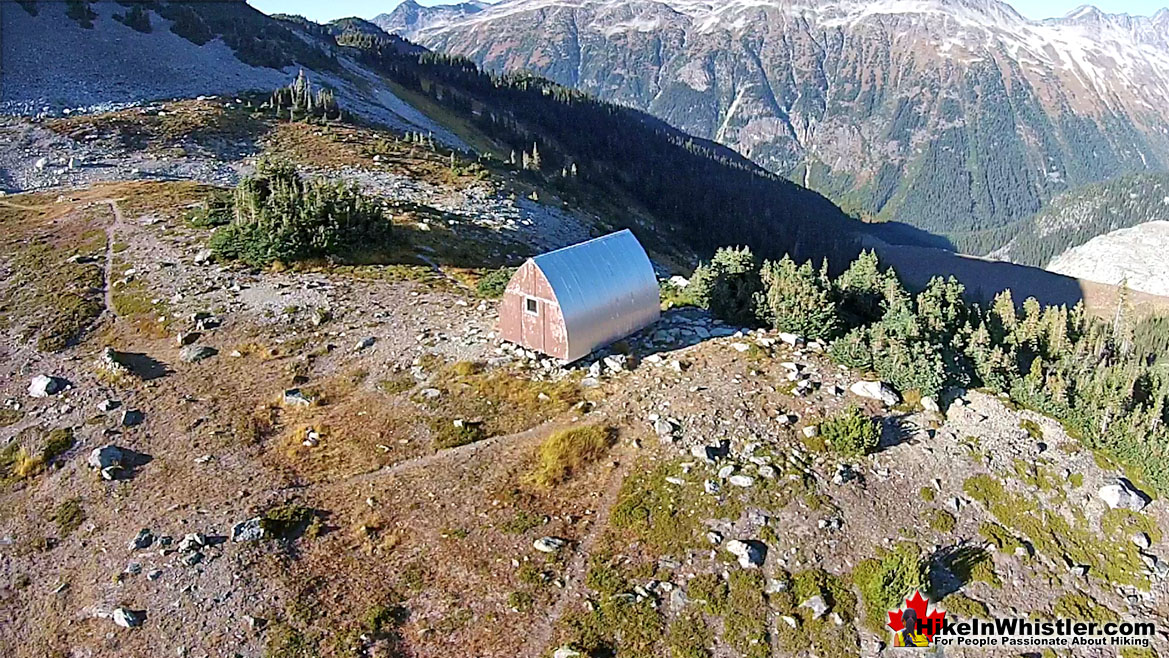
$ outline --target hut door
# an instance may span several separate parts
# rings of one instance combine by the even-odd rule
[[[523,302],[522,323],[522,337],[523,343],[530,348],[541,352],[545,352],[545,327],[546,305],[543,301],[533,297],[525,296]]]

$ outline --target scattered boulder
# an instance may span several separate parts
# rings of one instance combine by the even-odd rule
[[[140,626],[144,623],[146,617],[145,612],[131,610],[120,607],[113,610],[112,618],[115,624],[124,628],[136,628]]]
[[[828,610],[828,606],[822,596],[816,595],[805,601],[800,604],[800,607],[808,608],[811,612],[812,618],[814,620],[821,618]]]
[[[231,533],[231,539],[235,542],[247,542],[261,540],[264,536],[264,531],[261,517],[256,517],[239,523],[234,526]]]
[[[1151,539],[1147,533],[1139,532],[1132,536],[1132,542],[1142,550],[1148,550],[1152,544]]]
[[[127,409],[122,413],[121,425],[124,427],[133,427],[139,425],[144,422],[145,415],[142,411]]]
[[[816,438],[819,434],[819,430],[818,426],[812,425],[808,425],[810,426],[805,426],[802,430],[803,435],[807,438]]]
[[[566,540],[554,537],[541,537],[533,542],[533,547],[538,551],[545,553],[554,553],[564,548],[567,544]]]
[[[1097,494],[1112,509],[1121,508],[1139,512],[1145,508],[1151,501],[1150,497],[1133,486],[1131,482],[1122,478],[1115,483],[1102,487]]]
[[[181,552],[189,552],[198,550],[207,544],[206,537],[200,533],[191,533],[186,535],[179,543],[178,547]]]
[[[842,485],[857,479],[857,474],[849,464],[840,464],[837,468],[836,472],[833,478],[833,483],[837,485]]]
[[[933,413],[939,413],[941,410],[940,406],[934,398],[929,396],[926,396],[921,398],[920,404],[925,411]]]
[[[754,482],[754,478],[746,475],[738,474],[730,477],[728,481],[731,485],[743,488],[747,488],[753,486]]]
[[[557,649],[553,654],[553,658],[577,658],[583,655],[579,652],[574,650],[566,646],[564,646]]]
[[[125,363],[125,359],[122,354],[111,348],[107,347],[103,351],[96,364],[96,368],[98,372],[110,378],[116,380],[127,375],[131,372]]]
[[[142,528],[130,544],[130,550],[142,550],[150,547],[153,543],[155,538],[151,530],[144,528]]]
[[[45,375],[38,375],[31,380],[28,389],[28,393],[31,397],[38,398],[48,397],[56,394],[65,389],[68,384],[66,380],[56,377]]]
[[[355,352],[360,352],[370,348],[376,343],[376,337],[366,337],[357,343],[354,349]]]
[[[218,354],[217,350],[208,346],[198,345],[188,345],[180,350],[180,359],[186,363],[196,363],[212,357]]]
[[[110,399],[106,399],[98,403],[98,409],[103,412],[108,412],[116,409],[121,406],[121,403],[118,401]]]
[[[804,339],[798,335],[792,333],[780,332],[777,337],[784,343],[790,346],[796,347],[804,343]]]
[[[194,263],[198,265],[202,265],[210,262],[213,256],[212,250],[208,249],[202,249],[197,252],[194,257]]]
[[[850,391],[857,396],[881,401],[886,406],[894,406],[901,401],[899,394],[890,386],[884,382],[874,381],[859,381],[850,386]]]
[[[193,344],[198,341],[201,336],[201,334],[197,332],[179,332],[176,337],[176,342],[179,347],[182,347]]]
[[[603,363],[608,370],[614,373],[618,373],[627,369],[629,360],[627,356],[623,354],[616,354],[607,356],[603,359]]]
[[[288,407],[297,406],[311,406],[312,400],[299,389],[289,389],[284,391],[282,401],[284,406]]]
[[[119,447],[109,443],[108,445],[96,448],[91,453],[87,462],[90,467],[102,471],[103,475],[107,469],[119,469],[126,457],[125,452]]]
[[[674,438],[675,426],[666,419],[660,418],[653,422],[654,432],[664,441],[669,441]]]
[[[726,543],[726,547],[727,551],[736,556],[742,568],[757,568],[762,566],[765,560],[767,550],[766,545],[761,542],[750,540],[732,540]]]

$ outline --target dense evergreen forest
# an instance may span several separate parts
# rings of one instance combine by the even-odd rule
[[[479,130],[514,153],[509,159],[527,158],[526,172],[558,183],[567,193],[587,194],[612,201],[629,200],[653,214],[660,225],[690,247],[706,255],[729,242],[749,245],[762,255],[775,256],[790,253],[802,258],[828,258],[832,264],[848,262],[859,251],[853,234],[863,228],[825,198],[763,170],[727,148],[686,135],[641,112],[597,100],[585,94],[526,74],[495,75],[483,72],[470,60],[429,53],[404,53],[399,42],[350,33],[337,38],[339,43],[351,45],[365,62],[415,93],[424,94],[445,109],[474,124]]]
[[[1043,267],[1066,250],[1082,245],[1097,236],[1150,221],[1169,220],[1169,174],[1132,174],[1104,182],[1082,186],[1056,197],[1050,204],[1032,218],[999,230],[965,236],[954,244],[959,250],[967,253],[986,254],[999,245],[1006,245],[994,254],[1021,264]]]
[[[1163,318],[1135,320],[1124,292],[1111,319],[1089,318],[1082,305],[1044,307],[1033,298],[1018,304],[1006,290],[985,307],[966,302],[961,282],[936,277],[918,294],[907,290],[893,271],[882,268],[875,254],[865,252],[835,279],[809,263],[799,265],[789,258],[761,263],[746,249],[723,249],[696,271],[688,291],[696,303],[732,322],[765,326],[831,342],[829,353],[836,362],[856,370],[872,372],[904,393],[943,397],[949,388],[983,388],[1009,396],[1013,402],[1056,418],[1087,447],[1121,464],[1131,476],[1163,494],[1169,493],[1169,361],[1169,321]]]

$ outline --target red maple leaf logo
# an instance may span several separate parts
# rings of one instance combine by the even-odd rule
[[[916,590],[912,596],[905,600],[905,607],[913,610],[916,614],[921,632],[928,640],[932,642],[935,634],[940,630],[946,613],[936,609],[930,610],[929,601]],[[895,633],[904,629],[903,616],[901,609],[888,612],[889,619],[887,626]]]

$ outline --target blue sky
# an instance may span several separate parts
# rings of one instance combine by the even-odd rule
[[[282,13],[299,14],[320,22],[351,16],[370,18],[378,14],[391,11],[401,0],[248,0],[252,5],[267,13]],[[1063,15],[1083,4],[1083,0],[1008,0],[1021,14],[1035,19]],[[1102,10],[1111,13],[1128,13],[1136,15],[1151,15],[1166,4],[1167,0],[1098,0],[1092,3]],[[419,0],[423,5],[444,4],[435,0]]]

